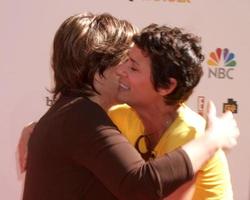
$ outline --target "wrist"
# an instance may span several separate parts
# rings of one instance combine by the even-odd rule
[[[212,132],[214,131],[207,130],[205,136],[204,134],[204,139],[203,137],[205,147],[209,150],[210,154],[213,155],[217,150],[221,148],[221,144],[219,138],[215,136],[217,135]]]

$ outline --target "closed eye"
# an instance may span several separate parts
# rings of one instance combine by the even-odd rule
[[[135,71],[139,71],[137,67],[132,66],[131,65],[130,70]]]

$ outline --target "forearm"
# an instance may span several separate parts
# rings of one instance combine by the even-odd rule
[[[193,176],[193,171],[191,163],[185,152],[181,149],[172,152],[158,159],[147,162],[144,161],[137,152],[120,133],[118,135],[116,130],[108,129],[103,130],[97,134],[91,134],[91,137],[84,137],[85,144],[79,145],[79,147],[86,149],[80,152],[88,152],[87,154],[77,153],[79,161],[96,175],[101,182],[120,199],[160,199],[168,195],[184,183],[191,179]],[[88,160],[84,161],[83,158]]]
[[[192,164],[194,173],[197,173],[198,171],[202,166],[204,164],[212,157],[219,148],[219,146],[217,142],[208,134],[206,134],[201,137],[190,142],[182,146],[182,148],[187,154]]]
[[[136,194],[142,198],[138,199],[161,199],[167,196],[173,192],[184,183],[193,178],[193,171],[192,166],[188,157],[182,149],[178,149],[174,151],[152,161],[146,163],[135,171],[126,176],[122,189],[126,189],[122,192],[127,198],[125,199],[134,199],[132,195]]]

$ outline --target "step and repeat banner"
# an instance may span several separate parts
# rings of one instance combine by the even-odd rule
[[[231,171],[235,200],[250,200],[250,146],[249,119],[250,109],[248,104],[250,95],[250,68],[249,64],[250,54],[250,0],[244,0],[152,0],[77,0],[73,1],[65,0],[42,1],[30,0],[0,0],[0,22],[1,26],[0,37],[0,98],[0,114],[0,200],[14,200],[21,199],[24,175],[20,174],[17,164],[16,148],[22,127],[29,122],[40,118],[52,103],[48,90],[52,82],[50,63],[51,45],[55,32],[61,23],[68,17],[74,14],[87,11],[95,13],[107,12],[117,17],[127,19],[141,28],[153,22],[173,26],[183,27],[188,31],[200,35],[202,39],[203,47],[206,58],[203,64],[204,74],[201,82],[194,92],[188,103],[193,110],[202,113],[208,100],[213,99],[220,114],[230,109],[238,121],[241,131],[239,142],[237,147],[227,154]]]

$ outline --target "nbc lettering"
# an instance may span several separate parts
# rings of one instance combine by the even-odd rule
[[[224,68],[216,67],[218,68],[214,68],[214,69],[209,68],[209,72],[208,77],[211,78],[212,76],[220,79],[228,78],[229,79],[233,79],[232,73],[230,72],[234,71],[234,68],[228,68],[230,69]]]

